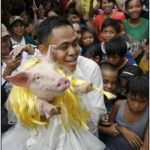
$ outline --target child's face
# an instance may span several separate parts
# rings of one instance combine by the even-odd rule
[[[107,27],[102,30],[102,33],[101,33],[104,40],[105,41],[107,41],[112,38],[116,36],[117,34],[116,30],[112,27],[110,26]]]
[[[90,32],[86,32],[82,34],[81,41],[83,45],[87,45],[93,43],[94,42],[94,38],[92,34]]]
[[[121,24],[121,30],[119,34],[120,37],[125,38],[126,37],[125,26],[124,24]]]
[[[77,37],[79,41],[81,38],[81,29],[79,24],[75,23],[74,22],[73,27],[74,28],[76,35],[77,33]]]
[[[102,0],[102,8],[105,14],[110,14],[112,12],[113,8],[113,2],[111,1],[106,0]]]
[[[128,106],[130,110],[131,111],[136,114],[142,113],[144,110],[145,112],[145,110],[148,106],[148,99],[144,98],[146,97],[142,97],[138,95],[136,95],[136,96],[131,94],[130,92],[128,95],[127,93]]]
[[[45,13],[45,9],[44,9],[43,5],[39,5],[38,10],[38,17],[40,18],[44,18]]]
[[[80,24],[80,17],[78,15],[74,14],[69,14],[68,19],[67,17],[68,21],[79,22]]]
[[[104,89],[105,90],[107,91],[115,94],[117,86],[117,71],[115,72],[116,71],[107,70],[103,69],[105,70],[102,70],[102,75],[103,79]]]
[[[122,63],[123,59],[121,56],[117,55],[110,55],[112,56],[107,56],[106,61],[107,62],[114,65],[115,67],[119,67]]]
[[[129,2],[127,6],[127,12],[130,17],[130,18],[135,19],[139,18],[142,10],[142,6],[140,0],[133,0]]]
[[[56,48],[53,49],[53,55],[54,61],[61,65],[65,66],[67,68],[71,71],[74,71],[76,69],[77,61],[78,56],[80,51],[80,48],[78,44],[78,40],[76,35],[72,27],[68,25],[69,26],[63,26],[56,28],[55,27],[52,31],[52,35],[49,36],[45,44],[46,45],[41,45],[39,46],[41,53],[44,53],[44,51],[47,51],[50,44],[55,45],[56,45]],[[43,51],[42,49],[43,47]]]
[[[11,33],[17,36],[23,36],[24,32],[25,32],[25,28],[23,23],[20,22],[16,22],[11,29]]]

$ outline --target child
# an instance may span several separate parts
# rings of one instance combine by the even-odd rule
[[[93,43],[99,43],[99,41],[95,32],[90,30],[91,29],[86,28],[82,28],[81,33],[81,38],[80,43],[81,47],[83,47]]]
[[[127,0],[125,3],[126,8],[129,19],[125,20],[125,24],[126,32],[130,36],[127,40],[130,44],[131,42],[131,47],[133,47],[134,53],[133,52],[132,56],[137,59],[135,59],[138,64],[139,64],[141,59],[143,55],[143,51],[141,49],[141,43],[145,40],[143,39],[147,39],[149,34],[149,24],[148,20],[141,17],[142,8],[142,4],[141,0]],[[133,46],[136,45],[138,46]],[[134,54],[135,53],[137,54]]]
[[[91,44],[89,45],[83,48],[85,49],[83,51],[86,53],[84,54],[82,55],[88,58],[93,60],[99,65],[101,61],[102,55],[101,49],[99,45],[97,44]]]
[[[126,42],[121,38],[119,37],[115,37],[106,42],[105,46],[106,50],[106,56],[107,54],[106,62],[110,63],[114,65],[115,65],[115,68],[116,66],[119,72],[119,75],[127,68],[131,66],[132,65],[128,60],[126,57],[127,50],[127,46]]]
[[[122,101],[118,100],[114,105],[113,109],[110,115],[109,121],[112,122],[111,126],[107,127],[99,126],[99,130],[109,135],[108,139],[107,140],[107,146],[106,150],[140,150],[148,150],[148,118],[149,88],[149,83],[148,79],[144,76],[143,75],[141,76],[137,76],[133,78],[128,81],[126,86],[127,96],[127,100]]]
[[[110,64],[106,62],[102,63],[101,62],[100,66],[102,73],[104,90],[112,93],[116,95],[117,89],[118,76],[118,72],[114,65]],[[109,101],[105,96],[104,102],[105,102],[106,109],[107,107],[107,112],[110,112],[114,103],[114,100]]]
[[[103,61],[105,61],[106,53],[105,46],[105,42],[109,40],[114,37],[119,36],[120,38],[120,33],[122,29],[120,23],[120,21],[111,19],[109,18],[108,18],[103,22],[101,30],[101,34],[103,38],[104,42],[101,43],[101,47],[103,54],[102,62]],[[128,60],[131,64],[136,64],[135,60],[134,60],[131,55],[127,50],[126,56]]]
[[[125,17],[123,13],[115,10],[113,9],[114,5],[114,4],[115,2],[117,3],[119,2],[116,0],[114,3],[114,1],[112,0],[101,0],[100,2],[103,12],[102,12],[98,15],[95,17],[94,22],[94,23],[98,30],[99,36],[99,40],[102,41],[103,41],[103,40],[100,34],[101,28],[102,25],[105,19],[109,17],[110,18],[116,20],[123,20],[121,21],[125,20]]]

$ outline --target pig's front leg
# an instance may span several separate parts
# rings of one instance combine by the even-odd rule
[[[57,115],[61,113],[61,108],[58,106],[54,106],[56,105],[51,104],[46,101],[42,99],[37,99],[36,105],[36,109],[38,113],[39,113],[41,117],[43,117],[47,119],[50,119],[53,115]]]
[[[74,91],[78,94],[80,95],[85,94],[91,91],[92,91],[92,87],[93,87],[92,83],[86,83],[82,85],[78,85],[74,86]]]

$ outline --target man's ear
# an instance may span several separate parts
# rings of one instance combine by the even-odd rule
[[[47,47],[44,45],[39,45],[38,47],[40,51],[41,54],[46,55],[47,53]]]

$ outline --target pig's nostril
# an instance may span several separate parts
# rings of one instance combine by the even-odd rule
[[[57,86],[58,87],[60,87],[61,86],[60,82]]]
[[[68,84],[68,81],[66,79],[65,84]]]

